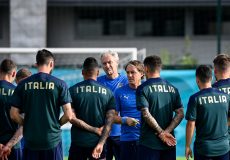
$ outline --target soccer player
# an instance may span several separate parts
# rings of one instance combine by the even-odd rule
[[[21,68],[21,69],[17,71],[17,72],[15,80],[16,84],[19,84],[19,82],[32,75],[31,71],[29,69],[25,68]]]
[[[160,72],[162,67],[162,63],[160,57],[156,56],[147,56],[144,61],[144,67],[147,81],[138,87],[136,93],[136,101],[138,110],[141,110],[142,114],[141,129],[139,147],[139,153],[138,155],[140,160],[144,158],[148,160],[176,160],[176,139],[172,136],[174,135],[173,131],[180,123],[184,116],[183,109],[180,96],[178,90],[171,84],[165,80],[160,77]],[[175,112],[175,116],[173,117],[174,112]]]
[[[12,60],[8,59],[4,59],[1,64],[0,69],[0,121],[0,159],[17,160],[21,160],[22,158],[22,153],[20,148],[20,144],[19,142],[22,136],[22,128],[19,128],[17,124],[11,120],[10,115],[10,98],[11,98],[15,88],[16,87],[12,84],[15,79],[16,73],[16,69],[17,69],[16,65]]]
[[[71,101],[71,97],[69,93],[68,88],[65,82],[51,75],[51,73],[54,67],[54,56],[49,50],[42,49],[37,52],[36,59],[36,64],[38,69],[38,73],[31,76],[19,83],[15,90],[13,95],[11,113],[11,117],[14,121],[23,126],[23,134],[25,142],[25,146],[23,156],[25,160],[62,160],[63,158],[61,136],[61,131],[60,126],[68,122],[72,117]],[[60,111],[62,105],[63,107],[64,114],[59,120]],[[22,111],[25,114],[24,119],[20,114]]]
[[[29,69],[25,68],[21,68],[19,71],[18,69],[15,80],[16,84],[20,84],[18,83],[20,82],[26,78],[32,75],[32,74]],[[22,136],[21,143],[21,149],[23,153],[24,147],[24,139]]]
[[[143,65],[140,61],[134,60],[129,62],[128,63],[125,67],[126,72],[129,83],[126,85],[117,89],[115,92],[116,103],[117,109],[116,109],[120,114],[120,116],[116,116],[115,118],[115,122],[121,124],[120,148],[120,159],[123,160],[136,160],[137,158],[137,154],[138,144],[140,132],[140,127],[139,122],[141,118],[141,113],[137,110],[136,103],[136,91],[137,87],[141,84],[141,81],[144,76],[144,69]]]
[[[126,76],[118,73],[118,68],[119,60],[118,53],[113,51],[106,51],[108,52],[104,52],[101,56],[101,63],[103,67],[103,69],[106,74],[107,75],[102,76],[97,79],[97,81],[103,84],[112,90],[113,92],[114,93],[116,89],[125,85],[128,84],[128,81]],[[112,160],[114,155],[116,160],[119,160],[120,152],[120,142],[121,128],[120,124],[114,124],[112,125],[112,129],[110,135],[111,136],[107,139],[106,146],[106,160]]]
[[[226,93],[222,92],[215,88],[211,88],[212,72],[211,67],[204,65],[200,65],[196,70],[196,81],[200,91],[191,96],[189,100],[186,115],[187,124],[186,127],[186,144],[185,155],[187,160],[190,157],[192,157],[192,151],[190,147],[195,128],[196,128],[196,136],[194,144],[194,156],[195,160],[229,160],[229,155],[228,153],[229,149],[228,132],[227,121],[230,101],[229,97]]]
[[[70,93],[73,101],[72,106],[76,116],[71,121],[72,125],[71,132],[71,139],[72,141],[69,153],[69,160],[86,160],[89,158],[90,160],[95,159],[105,159],[105,154],[104,145],[111,129],[111,126],[113,122],[115,111],[116,106],[114,97],[112,91],[103,85],[97,82],[96,80],[99,73],[99,67],[97,62],[95,58],[89,57],[85,59],[83,65],[82,74],[85,80],[79,83],[78,83],[70,88]],[[93,129],[93,128],[99,128],[103,127],[103,131],[100,137],[100,133]]]
[[[214,73],[217,81],[212,85],[215,88],[217,88],[226,93],[229,95],[230,95],[230,56],[226,54],[220,54],[213,60],[214,66]],[[229,140],[230,142],[230,119],[228,115],[228,126]],[[230,152],[229,153],[230,155]]]

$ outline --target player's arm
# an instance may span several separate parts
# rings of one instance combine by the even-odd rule
[[[96,134],[100,136],[101,136],[103,128],[103,126],[99,128],[95,127],[92,126],[88,124],[82,120],[78,118],[77,118],[75,114],[73,114],[73,116],[70,122],[72,124],[78,127],[79,128],[83,129]]]
[[[97,145],[94,149],[92,155],[93,157],[97,159],[98,158],[99,158],[102,152],[104,144],[105,144],[106,140],[108,137],[111,130],[112,124],[114,123],[114,119],[115,111],[114,109],[109,109],[106,113],[106,122],[102,132],[102,134]]]
[[[60,119],[59,121],[61,126],[70,121],[71,121],[71,120],[73,116],[72,107],[71,109],[71,105],[72,104],[68,103],[64,105],[63,106],[63,110],[64,114],[63,115]]]
[[[156,133],[161,140],[169,146],[175,146],[176,144],[176,139],[169,133],[164,131],[159,125],[155,119],[150,113],[148,108],[147,107],[143,107],[142,109],[141,107],[141,111],[143,118],[150,127],[156,131]]]
[[[24,117],[20,114],[20,109],[13,106],[12,106],[10,110],[10,115],[11,119],[20,125],[23,126],[24,121]]]
[[[194,135],[195,125],[195,121],[192,121],[188,120],[186,126],[186,142],[185,155],[186,159],[189,159],[189,155],[192,159],[192,151],[190,147],[192,141],[193,133]]]
[[[184,117],[184,113],[183,108],[178,108],[180,109],[176,109],[175,112],[176,113],[170,124],[165,130],[166,132],[171,133],[180,123]]]
[[[19,142],[23,136],[22,135],[23,131],[23,127],[21,125],[17,130],[13,136],[6,144],[6,145],[3,146],[1,153],[1,155],[6,157],[9,156],[10,153],[13,146]]]

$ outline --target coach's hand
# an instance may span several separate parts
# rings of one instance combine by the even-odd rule
[[[134,118],[127,117],[126,122],[127,125],[130,126],[137,126],[135,125],[139,124],[139,120]]]
[[[94,149],[92,155],[93,158],[98,159],[99,159],[103,150],[103,144],[98,143],[96,147]]]
[[[176,138],[172,136],[173,135],[167,132],[164,131],[162,132],[158,135],[161,140],[169,146],[175,146],[176,144]]]
[[[190,158],[188,157],[192,158],[192,152],[191,148],[186,146],[185,152],[185,156],[187,160]]]

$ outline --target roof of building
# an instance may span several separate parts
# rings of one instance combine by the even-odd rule
[[[217,0],[48,0],[48,4],[51,5],[65,5],[84,6],[216,6],[217,4]],[[220,0],[222,1],[222,5],[226,6],[230,6],[230,0]]]

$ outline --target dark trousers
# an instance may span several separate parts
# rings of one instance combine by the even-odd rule
[[[87,159],[92,160],[97,160],[92,157],[92,153],[94,149],[94,147],[82,147],[78,146],[73,143],[72,142],[70,148],[69,152],[69,156],[68,160],[89,160]],[[105,159],[105,150],[103,147],[103,151],[99,159]]]
[[[10,154],[7,158],[9,159],[7,160],[22,160],[22,151],[19,147],[19,149],[13,149],[13,147]]]
[[[115,158],[115,160],[120,160],[120,136],[112,136],[108,137],[108,138],[106,142],[106,160],[113,160],[113,155]]]
[[[229,152],[226,153],[226,154],[219,156],[213,157],[209,157],[201,155],[197,152],[196,148],[194,146],[194,160],[229,160]]]
[[[26,147],[24,148],[23,159],[24,160],[63,160],[63,159],[62,142],[60,142],[57,146],[51,149],[47,150],[31,150]]]
[[[138,150],[138,160],[176,160],[176,148],[174,148],[166,150],[158,150],[152,149],[148,147],[141,145],[139,145]]]
[[[120,144],[120,160],[137,160],[137,155],[138,151],[137,153],[138,147],[138,141],[121,141]]]

